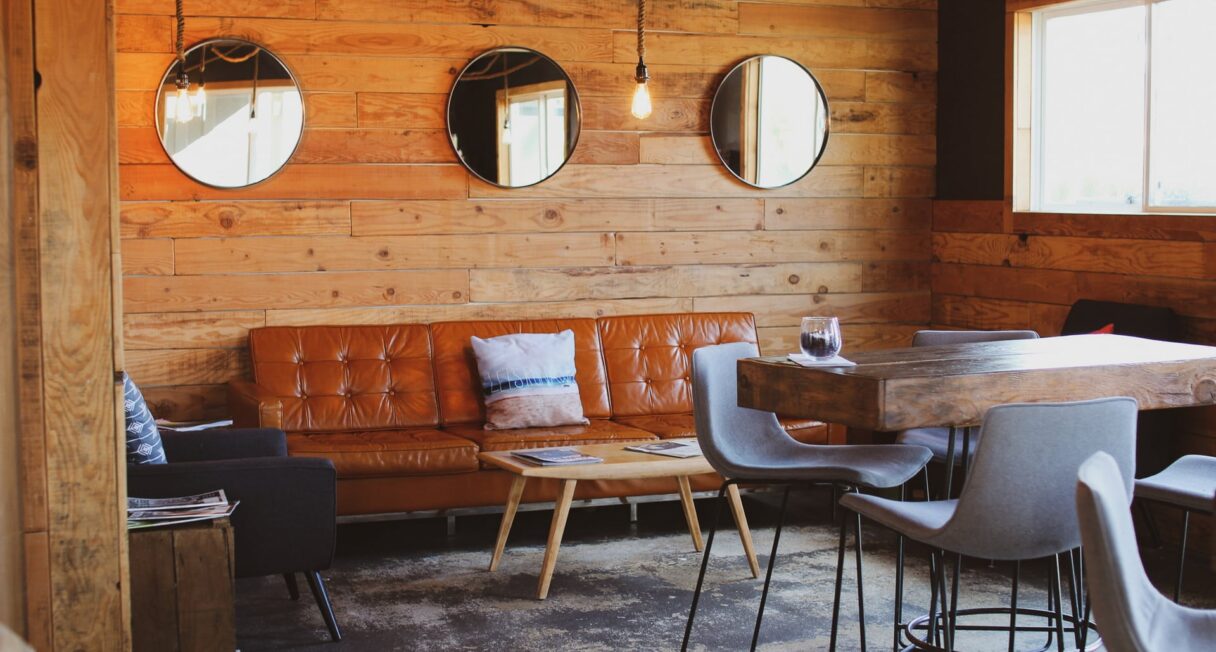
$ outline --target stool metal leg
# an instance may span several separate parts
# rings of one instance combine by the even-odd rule
[[[789,496],[790,487],[786,485],[783,495],[780,513],[768,562],[766,575],[750,648],[755,651],[757,645],[763,616],[778,548]]]
[[[681,646],[682,651],[687,649],[699,600],[702,590],[708,562],[716,531],[722,512],[726,506],[725,498],[728,482],[721,486],[718,496],[717,504],[706,543],[701,566]]]
[[[926,640],[933,641],[934,644],[940,646],[941,642],[938,632],[937,623],[938,589],[937,577],[938,573],[936,561],[936,553],[931,551],[929,560],[930,572],[930,587],[931,585],[930,607]]]
[[[897,563],[895,583],[895,593],[893,627],[893,652],[898,652],[901,648],[901,632],[905,551],[905,537],[899,533],[897,545]],[[900,500],[905,502],[907,490],[906,484],[901,486]]]
[[[1020,577],[1020,561],[1015,561],[1014,566],[1011,596],[1010,622],[1009,627],[1008,648],[1008,652],[1015,652],[1016,628],[1016,624],[1018,604],[1018,593]]]
[[[946,576],[947,570],[945,552],[940,550],[937,551],[938,581],[939,586],[938,591],[940,597],[943,621],[940,629],[944,646],[948,650],[954,650],[953,633],[949,624],[949,617],[946,582]]]
[[[949,633],[951,644],[955,640],[957,620],[959,587],[962,561],[962,554],[955,554],[952,580],[949,616]]]
[[[833,610],[830,636],[829,651],[835,652],[837,645],[840,606],[843,577],[843,568],[844,562],[847,521],[841,517],[838,547],[838,555],[835,581]]]
[[[1174,592],[1174,602],[1179,604],[1183,580],[1183,572],[1185,564],[1190,512],[1189,510],[1183,510],[1183,518],[1181,536],[1179,545],[1180,549],[1178,558],[1176,580]]]
[[[1145,500],[1141,499],[1134,501],[1147,527],[1154,548],[1159,548],[1162,544],[1159,531]]]
[[[955,448],[957,433],[957,429],[951,425],[948,431],[948,442],[947,455],[945,465],[945,475],[943,489],[939,498],[942,499],[949,499],[952,493],[953,475],[955,459]]]
[[[855,524],[855,540],[856,578],[857,588],[860,649],[865,652],[866,648],[865,614],[864,605],[863,572],[861,526],[862,517],[857,513]]]
[[[1055,625],[1057,640],[1057,652],[1064,652],[1064,640],[1061,585],[1061,579],[1059,559],[1059,555],[1053,555],[1052,560],[1053,565],[1050,578],[1052,581],[1052,592],[1054,600]]]

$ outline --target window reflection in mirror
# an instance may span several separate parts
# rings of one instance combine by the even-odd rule
[[[540,53],[522,48],[500,48],[482,54],[472,61],[459,76],[448,100],[448,127],[453,147],[463,164],[482,180],[504,187],[521,187],[536,184],[557,172],[572,154],[579,134],[580,120],[577,94],[568,76],[555,62]]]
[[[764,55],[745,60],[728,73],[716,92],[711,111],[711,133],[715,148],[724,165],[743,182],[762,188],[780,187],[795,182],[809,172],[822,154],[828,138],[829,116],[826,97],[816,79],[801,65],[784,57]]]
[[[215,39],[198,44],[187,50],[185,60],[185,85],[181,84],[182,63],[176,61],[166,73],[157,96],[156,120],[161,142],[173,163],[187,175],[200,182],[214,187],[237,188],[255,184],[275,174],[290,158],[299,142],[304,124],[304,107],[298,85],[288,69],[275,55],[255,43],[232,39]]]

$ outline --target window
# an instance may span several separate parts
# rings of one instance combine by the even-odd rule
[[[501,90],[497,92],[498,106],[497,130],[499,153],[499,184],[515,186],[524,186],[536,183],[555,173],[566,161],[566,83],[562,81],[535,84],[511,89],[508,95]]]
[[[1075,3],[1034,12],[1031,27],[1030,88],[1029,209],[1056,212],[1145,212],[1216,211],[1216,85],[1206,82],[1216,65],[1216,42],[1208,35],[1216,21],[1216,3],[1212,0],[1109,0]]]

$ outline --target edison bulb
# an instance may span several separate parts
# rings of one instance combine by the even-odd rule
[[[506,145],[510,145],[512,142],[512,131],[511,126],[509,122],[505,122],[503,126],[501,138],[501,142]]]
[[[194,115],[187,88],[179,85],[176,92],[176,109],[175,113],[176,121],[183,124],[191,121]]]
[[[650,116],[652,112],[652,104],[647,83],[643,81],[638,83],[632,98],[631,112],[634,117],[640,119],[644,119]]]
[[[197,88],[193,98],[193,102],[196,107],[201,107],[205,106],[206,100],[206,93],[204,85],[200,84]]]

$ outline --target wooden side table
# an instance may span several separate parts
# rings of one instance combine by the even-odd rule
[[[236,649],[234,601],[234,533],[228,518],[167,527],[131,530],[129,535],[133,651],[207,651]]]

